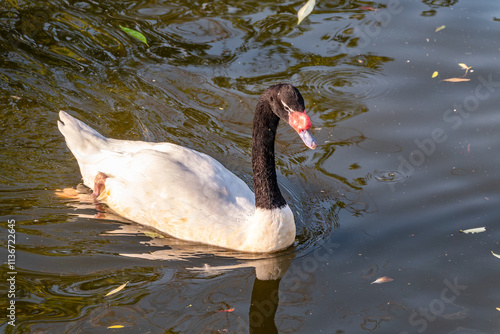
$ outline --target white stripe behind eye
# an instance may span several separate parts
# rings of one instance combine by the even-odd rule
[[[292,109],[285,103],[281,100],[281,102],[283,105],[285,110],[289,113],[293,112],[292,111]]]

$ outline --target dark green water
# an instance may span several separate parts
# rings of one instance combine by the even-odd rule
[[[499,158],[500,142],[500,1],[318,1],[314,12],[297,27],[296,12],[306,2],[238,1],[38,1],[4,0],[0,2],[0,208],[1,238],[0,331],[8,333],[393,333],[497,333],[500,329],[499,260],[490,251],[500,254]],[[156,236],[142,226],[116,218],[96,219],[96,206],[54,196],[55,189],[77,186],[80,179],[78,167],[57,129],[57,113],[62,108],[112,138],[173,142],[211,155],[251,185],[250,145],[253,109],[263,89],[277,82],[289,82],[301,89],[319,146],[315,151],[308,150],[289,127],[280,126],[276,145],[279,182],[298,222],[297,242],[290,250],[270,256],[251,256]],[[119,26],[135,29],[146,37],[148,45],[126,34]],[[15,258],[8,258],[9,234],[15,236]],[[15,327],[7,323],[11,300],[15,302]],[[458,233],[462,230],[484,226],[487,231],[475,234]],[[104,294],[128,281],[126,288],[108,297]],[[394,280],[384,284],[369,284],[383,275]],[[272,280],[257,280],[255,271],[272,275]],[[464,77],[470,81],[448,83],[442,79]],[[472,67],[466,72],[458,63]]]

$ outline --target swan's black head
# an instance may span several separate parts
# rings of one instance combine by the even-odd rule
[[[280,83],[270,87],[263,93],[261,97],[267,100],[275,114],[281,119],[287,123],[296,130],[306,146],[312,149],[316,149],[317,143],[310,131],[311,123],[310,119],[306,114],[304,100],[297,88],[289,84]]]

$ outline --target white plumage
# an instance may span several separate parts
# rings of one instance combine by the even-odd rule
[[[170,143],[155,143],[109,139],[103,136],[85,124],[60,110],[58,126],[69,148],[78,162],[85,185],[93,189],[97,200],[106,204],[118,214],[141,224],[147,225],[177,238],[248,252],[274,252],[290,246],[295,240],[295,226],[293,214],[280,193],[276,178],[274,159],[274,138],[279,119],[283,119],[294,128],[307,146],[314,150],[316,143],[309,130],[310,120],[306,114],[302,97],[295,87],[285,84],[278,84],[267,89],[263,94],[256,109],[252,150],[255,187],[258,199],[246,184],[214,159],[205,154]]]
[[[153,227],[177,238],[220,246],[231,249],[250,252],[272,252],[288,247],[295,240],[295,227],[293,215],[288,205],[280,209],[268,210],[255,208],[254,194],[244,182],[214,159],[208,155],[173,144],[118,140],[106,138],[85,124],[60,110],[58,124],[60,132],[64,135],[68,146],[77,159],[85,185],[93,189],[95,177],[100,173],[106,174],[105,187],[96,199],[106,204],[118,214],[136,222]]]

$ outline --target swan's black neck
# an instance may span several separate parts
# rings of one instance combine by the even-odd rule
[[[257,208],[268,209],[280,208],[286,205],[286,202],[282,195],[278,186],[275,164],[275,156],[274,149],[275,137],[279,121],[279,117],[273,113],[270,103],[266,98],[261,97],[255,111],[253,129],[252,154],[252,161],[255,198],[255,204]]]

